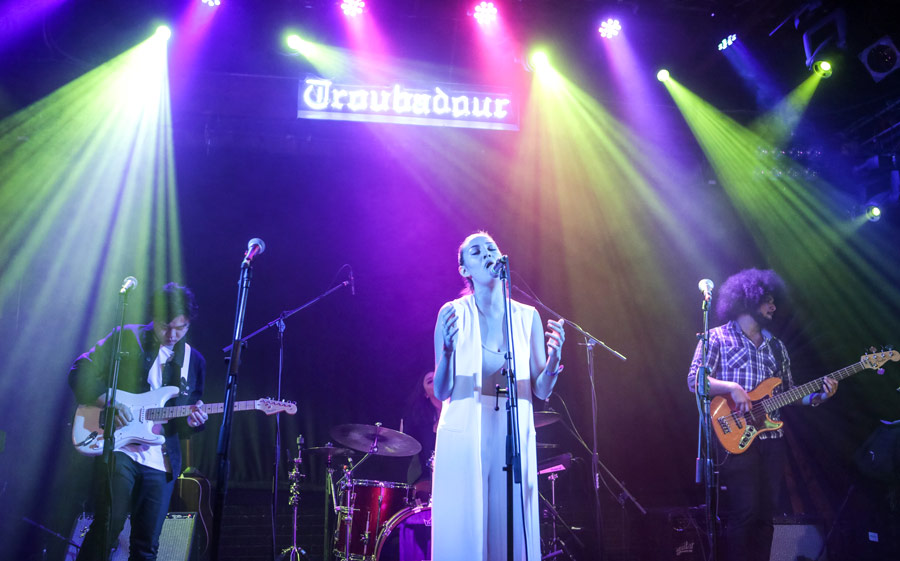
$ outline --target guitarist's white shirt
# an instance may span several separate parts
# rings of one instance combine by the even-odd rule
[[[137,463],[164,472],[171,472],[171,467],[163,453],[163,445],[128,444],[121,447],[116,450],[124,453]],[[174,356],[174,349],[160,345],[158,357],[149,370],[147,379],[152,391],[162,387],[164,366]],[[181,379],[187,381],[190,362],[191,348],[186,342],[183,363],[181,370]],[[161,434],[163,425],[156,425]]]

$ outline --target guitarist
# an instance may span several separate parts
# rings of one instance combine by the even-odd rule
[[[112,495],[110,499],[107,466],[101,454],[95,464],[95,518],[79,552],[77,561],[89,561],[104,558],[102,542],[107,520],[111,520],[106,553],[118,539],[127,515],[131,513],[130,559],[156,560],[159,538],[177,476],[181,470],[180,438],[186,438],[202,428],[208,415],[200,409],[206,362],[201,354],[185,343],[184,338],[197,312],[193,294],[188,288],[170,282],[154,294],[152,302],[152,322],[145,325],[127,325],[121,333],[122,356],[117,388],[134,393],[142,393],[164,386],[178,386],[182,391],[166,405],[195,404],[190,415],[162,425],[166,439],[163,445],[150,446],[141,444],[117,445],[113,456]],[[114,331],[75,361],[69,373],[69,382],[78,403],[104,406],[106,398],[107,380],[115,344]],[[122,403],[116,403],[116,427],[132,421],[132,414]]]
[[[783,343],[768,331],[776,306],[775,301],[784,295],[784,283],[773,270],[746,269],[728,278],[721,289],[716,307],[718,318],[726,323],[710,330],[709,343],[710,394],[729,397],[738,411],[749,412],[753,401],[747,394],[768,377],[778,377],[783,380],[777,391],[793,386],[788,355]],[[774,530],[773,520],[781,488],[786,451],[782,429],[760,433],[755,442],[741,454],[728,454],[719,444],[719,488],[723,490],[720,511],[723,523],[721,557],[723,561],[769,561]],[[804,397],[802,404],[817,406],[835,393],[838,383],[826,376],[822,391]],[[688,376],[688,384],[691,391],[696,392],[702,358],[702,341],[696,349]],[[776,410],[771,417],[778,420]]]

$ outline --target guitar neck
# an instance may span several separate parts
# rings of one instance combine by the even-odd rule
[[[849,377],[861,371],[866,369],[862,362],[859,362],[841,369],[801,385],[796,386],[776,395],[764,400],[763,403],[766,412],[769,413],[800,400],[808,395],[821,391],[825,378],[830,378],[839,381]]]
[[[160,421],[189,416],[193,409],[193,405],[179,405],[177,406],[161,407],[151,408],[146,411],[147,420]],[[203,404],[200,409],[208,414],[224,413],[225,403],[212,403],[210,404]],[[256,410],[256,401],[250,401],[239,401],[234,403],[234,411]]]

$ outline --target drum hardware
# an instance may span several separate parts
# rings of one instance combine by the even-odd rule
[[[430,559],[431,551],[431,531],[432,519],[431,514],[432,508],[430,504],[408,507],[398,512],[388,520],[378,537],[375,549],[375,561],[399,561],[399,559]],[[396,556],[391,555],[394,551],[386,551],[385,547],[393,537],[399,536],[394,532],[399,530],[401,543],[395,544],[399,547]],[[416,526],[424,527],[417,537],[415,530]],[[411,525],[410,532],[404,532],[405,527]],[[391,546],[396,545],[390,541]]]
[[[375,558],[377,540],[386,527],[387,521],[398,512],[408,508],[410,504],[410,486],[402,483],[355,479],[350,478],[350,469],[345,467],[345,478],[341,484],[342,503],[338,510],[338,519],[333,544],[333,553],[336,558],[345,561],[369,561]]]
[[[554,559],[563,555],[571,561],[575,561],[573,555],[568,551],[568,547],[558,534],[558,525],[563,526],[580,547],[584,549],[584,545],[571,528],[561,517],[556,507],[555,484],[560,472],[565,471],[570,463],[572,455],[568,453],[543,461],[539,466],[539,474],[546,474],[551,484],[551,498],[549,502],[541,493],[539,497],[545,507],[544,517],[549,518],[552,530],[550,539],[542,544],[542,549],[547,552],[541,560]]]
[[[280,559],[287,559],[290,561],[298,561],[308,558],[306,551],[297,545],[297,531],[299,515],[300,499],[300,481],[306,476],[300,473],[299,469],[302,463],[302,448],[304,440],[301,434],[297,438],[297,457],[293,460],[294,466],[287,476],[291,483],[289,490],[290,494],[289,504],[293,509],[292,546],[282,551]]]

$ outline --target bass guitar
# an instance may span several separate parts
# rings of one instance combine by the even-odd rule
[[[713,428],[720,443],[729,453],[740,454],[747,450],[759,434],[778,429],[783,426],[783,422],[771,420],[771,413],[785,406],[798,401],[806,396],[820,391],[826,376],[838,381],[867,369],[878,369],[889,361],[900,361],[900,352],[893,350],[886,350],[861,356],[859,362],[802,385],[791,388],[781,393],[773,395],[774,390],[782,383],[781,378],[773,377],[763,381],[747,394],[752,402],[749,412],[743,413],[737,410],[736,403],[727,395],[718,395],[711,400],[710,407]]]
[[[174,386],[166,386],[140,394],[117,390],[117,401],[129,408],[133,420],[115,430],[115,450],[129,444],[162,445],[165,441],[161,424],[173,419],[190,415],[193,409],[193,405],[164,406],[165,403],[179,393],[179,388]],[[83,405],[76,409],[72,432],[72,441],[77,451],[87,456],[97,456],[102,454],[104,444],[104,430],[101,426],[102,407]],[[253,401],[239,401],[234,403],[234,411],[247,411],[258,410],[270,415],[283,412],[292,415],[296,413],[296,403],[269,399],[258,399]],[[208,414],[223,413],[225,404],[221,403],[202,404],[201,409]]]

